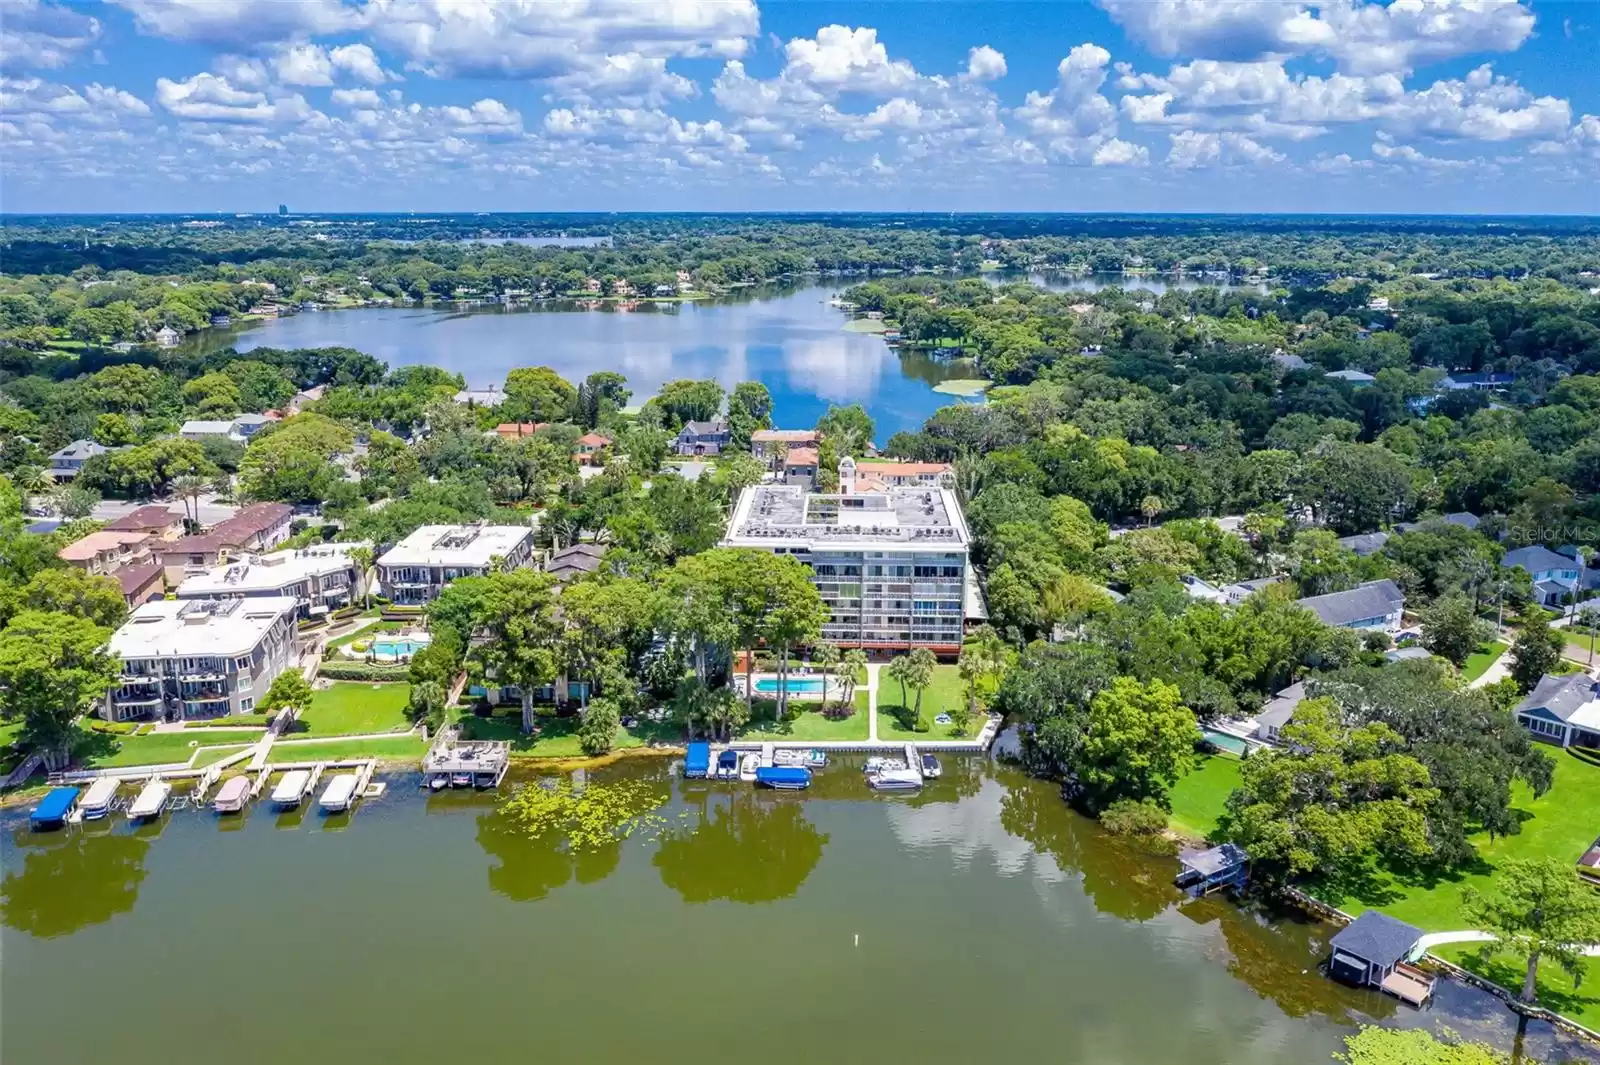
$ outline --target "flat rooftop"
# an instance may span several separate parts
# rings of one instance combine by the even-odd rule
[[[904,550],[967,550],[969,531],[954,494],[947,489],[926,487],[899,487],[865,494],[845,495],[810,492],[801,486],[763,485],[743,489],[723,542],[725,546],[770,548],[779,545],[825,549],[838,546],[869,547]]]
[[[320,577],[351,568],[350,551],[368,544],[353,543],[322,544],[311,548],[244,556],[229,564],[210,568],[203,572],[188,576],[181,583],[177,593],[182,599],[268,591],[294,584],[311,577]]]
[[[109,651],[122,659],[215,656],[242,656],[255,648],[277,620],[287,614],[292,617],[298,605],[294,597],[281,596],[246,599],[214,600],[207,599],[155,600],[137,607],[110,640]]]
[[[457,525],[432,525],[420,527],[376,561],[384,567],[404,566],[487,567],[493,558],[510,556],[519,544],[533,536],[534,530],[531,526]]]

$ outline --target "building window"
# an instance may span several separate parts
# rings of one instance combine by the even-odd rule
[[[253,677],[247,673],[243,673],[238,677],[237,688],[240,692],[253,690]]]
[[[241,700],[240,707],[242,712],[249,712],[253,710],[254,704],[253,698],[246,698]]]

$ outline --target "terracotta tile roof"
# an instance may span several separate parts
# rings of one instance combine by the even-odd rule
[[[139,507],[106,526],[103,531],[124,532],[146,532],[164,529],[182,522],[182,517],[162,505],[153,504]]]
[[[92,560],[101,553],[127,546],[137,545],[150,539],[150,534],[146,532],[133,532],[102,530],[89,534],[60,549],[57,554],[62,560],[70,562],[83,562]]]
[[[124,567],[112,574],[118,581],[125,599],[136,594],[161,576],[164,567],[158,562],[150,562],[137,565]]]
[[[252,539],[292,515],[293,507],[282,503],[257,503],[246,507],[205,533],[180,538],[163,549],[170,553],[191,553],[212,551],[222,547],[235,548],[245,546]]]
[[[784,459],[784,466],[816,466],[819,461],[819,454],[816,448],[794,448],[789,450]]]
[[[498,436],[505,438],[515,438],[531,436],[550,424],[536,422],[534,423],[501,423],[496,426],[495,431]]]
[[[590,432],[579,438],[578,444],[586,446],[598,448],[610,446],[613,440],[601,434]]]
[[[790,430],[766,429],[753,432],[751,438],[753,443],[779,443],[796,444],[815,443],[819,438],[819,434],[814,430]]]

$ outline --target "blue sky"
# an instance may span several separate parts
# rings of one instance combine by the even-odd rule
[[[9,212],[301,210],[956,210],[1594,213],[1600,202],[1600,5],[1481,0],[1303,3],[1268,0],[1106,0],[1048,3],[815,3],[744,0],[125,0],[98,4],[0,0],[0,207]]]

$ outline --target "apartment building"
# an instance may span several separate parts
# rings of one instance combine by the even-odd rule
[[[165,567],[168,583],[177,586],[190,572],[225,563],[232,557],[243,552],[269,551],[285,541],[290,533],[293,507],[282,503],[257,503],[246,507],[203,533],[156,545],[155,550]]]
[[[415,605],[431,602],[451,580],[461,577],[486,575],[496,563],[507,569],[520,568],[531,563],[533,548],[533,528],[526,526],[473,525],[434,525],[420,527],[377,560],[380,586],[394,603]]]
[[[155,600],[138,606],[110,640],[110,652],[122,661],[121,683],[107,694],[101,713],[109,721],[149,718],[176,720],[252,712],[278,674],[294,665],[296,600],[288,596],[256,599]]]
[[[742,491],[722,546],[756,548],[793,556],[811,566],[814,583],[830,611],[823,638],[843,646],[890,652],[922,646],[942,655],[958,654],[968,614],[981,614],[974,581],[968,582],[970,534],[953,491],[935,487],[889,487],[869,493],[820,494],[795,485],[766,484]]]
[[[318,616],[349,603],[354,595],[359,595],[361,575],[351,556],[353,550],[371,545],[356,543],[336,543],[258,555],[246,554],[225,564],[191,574],[185,578],[176,593],[179,599],[249,599],[289,597],[298,601],[300,615],[304,617]]]

